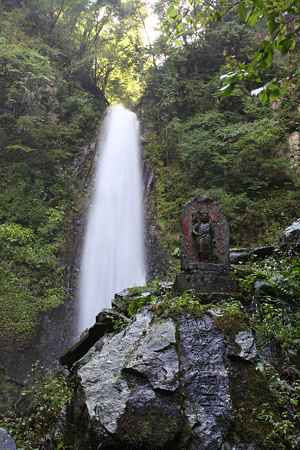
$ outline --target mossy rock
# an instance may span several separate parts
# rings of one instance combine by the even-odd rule
[[[230,383],[231,397],[235,413],[229,433],[228,440],[233,444],[238,436],[243,442],[249,444],[254,442],[263,449],[276,448],[271,445],[268,437],[274,429],[272,423],[281,420],[281,408],[276,397],[270,389],[267,381],[263,376],[260,371],[256,369],[254,365],[247,365],[237,362],[231,362],[229,373]]]

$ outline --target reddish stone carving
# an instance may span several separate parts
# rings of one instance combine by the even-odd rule
[[[203,195],[196,197],[188,202],[183,208],[181,219],[182,223],[181,236],[181,266],[182,272],[177,275],[173,288],[174,290],[181,291],[192,289],[202,292],[234,292],[236,289],[236,282],[230,278],[229,241],[229,231],[226,219],[218,204],[207,196]]]
[[[230,268],[229,255],[229,231],[226,218],[220,209],[218,204],[207,196],[203,195],[196,197],[188,202],[183,208],[181,218],[182,222],[181,241],[181,266],[182,270],[191,269],[198,269],[197,272],[216,271],[220,274],[229,275]],[[206,253],[199,251],[199,240],[204,242],[202,246],[211,248]],[[201,213],[206,212],[208,217],[208,223],[201,222]],[[202,233],[195,234],[199,228],[203,228],[202,238],[198,236]],[[217,265],[221,267],[213,267]]]

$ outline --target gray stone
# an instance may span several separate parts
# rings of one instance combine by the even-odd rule
[[[1,428],[0,429],[0,450],[16,450],[17,448],[15,442],[11,437],[6,431],[5,429]]]
[[[91,349],[89,353],[94,356],[82,367],[78,371],[76,377],[76,392],[68,407],[68,419],[70,423],[75,425],[75,436],[71,436],[74,450],[102,445],[105,449],[112,441],[115,446],[125,442],[129,435],[131,440],[143,445],[152,441],[154,446],[160,447],[164,445],[175,437],[181,420],[180,405],[176,397],[169,397],[178,387],[179,362],[175,348],[176,340],[174,323],[170,320],[162,323],[151,323],[153,313],[146,306],[136,317],[136,321],[130,325],[123,331],[114,335],[107,335],[101,339],[100,351]],[[168,432],[163,430],[160,422],[163,421]],[[156,392],[168,392],[167,397]],[[144,427],[147,422],[150,429]]]
[[[137,316],[137,321],[130,327],[122,333],[112,336],[107,336],[104,340],[104,344],[101,351],[82,368],[77,373],[78,378],[87,398],[87,407],[91,420],[98,419],[103,427],[112,434],[116,429],[118,419],[123,413],[130,395],[130,390],[126,381],[120,378],[121,372],[125,365],[127,355],[132,352],[135,345],[142,336],[144,330],[148,329],[152,318],[152,314],[145,310]]]
[[[130,320],[122,314],[112,309],[104,309],[96,316],[96,323],[90,328],[85,330],[81,335],[80,340],[64,353],[60,358],[62,365],[66,366],[70,369],[74,363],[84,357],[91,347],[103,336],[107,333],[112,332],[116,324],[119,323],[127,324],[130,323]]]
[[[262,448],[253,443],[248,444],[240,442],[233,444],[226,442],[221,448],[220,450],[259,450]]]
[[[241,347],[241,351],[237,355],[248,361],[255,361],[257,358],[257,351],[255,342],[254,337],[251,331],[242,331],[237,334],[235,338],[235,342]]]
[[[171,320],[161,323],[155,323],[148,331],[138,348],[132,354],[127,364],[123,369],[131,373],[138,373],[147,378],[153,388],[170,391],[175,391],[179,385],[177,377],[179,370],[179,363],[175,347],[176,341],[176,330],[173,322]]]
[[[212,308],[207,311],[211,314],[211,315],[213,318],[218,317],[222,317],[224,315],[219,308]]]
[[[274,247],[272,246],[265,246],[267,247],[262,247],[250,248],[240,249],[240,251],[232,251],[230,254],[230,263],[233,264],[245,264],[250,260],[260,260],[272,255],[274,252]]]
[[[249,252],[234,252],[230,253],[230,263],[235,265],[240,263],[244,264],[246,259],[247,259],[248,253]]]
[[[300,235],[300,219],[298,219],[298,220],[292,223],[292,225],[291,225],[284,230],[283,237],[286,239],[284,240],[292,241],[297,241]]]
[[[273,286],[272,286],[267,282],[263,280],[259,280],[259,279],[255,281],[254,286],[254,287],[257,292],[264,293],[269,295],[274,296],[276,295],[276,291]]]
[[[0,415],[6,411],[20,395],[20,392],[23,386],[23,383],[21,383],[14,378],[10,372],[0,365]]]
[[[182,388],[186,391],[188,397],[184,405],[184,411],[193,431],[193,439],[189,449],[214,450],[220,449],[226,429],[232,417],[233,411],[230,397],[229,378],[223,359],[225,349],[224,336],[215,328],[213,319],[206,315],[200,319],[196,319],[190,316],[182,315],[179,320],[180,350],[181,357],[180,362]]]
[[[66,445],[72,445],[75,450],[103,448],[109,450],[125,448],[188,450],[259,450],[255,443],[245,444],[236,436],[231,436],[234,444],[227,438],[234,413],[230,395],[229,376],[235,364],[233,358],[227,359],[232,349],[239,358],[238,366],[254,361],[257,353],[252,333],[248,330],[238,333],[234,339],[226,336],[216,328],[215,320],[222,315],[220,308],[211,307],[209,313],[198,319],[184,312],[177,316],[176,326],[174,320],[170,318],[158,320],[150,306],[146,306],[136,315],[136,321],[130,324],[122,331],[104,336],[94,345],[84,357],[84,361],[78,361],[74,392],[68,405],[61,438]]]

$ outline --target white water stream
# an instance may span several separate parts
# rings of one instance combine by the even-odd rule
[[[145,285],[142,194],[139,123],[135,114],[127,110],[121,104],[109,108],[102,130],[95,189],[92,202],[85,241],[80,281],[80,332],[94,324],[96,315],[104,308],[109,308],[115,293],[129,287]]]

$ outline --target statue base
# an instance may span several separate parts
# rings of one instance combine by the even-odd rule
[[[176,277],[175,281],[173,285],[173,292],[183,292],[192,289],[198,292],[213,293],[231,293],[236,292],[237,288],[237,282],[228,276],[206,275],[196,273],[192,273],[180,272]]]

